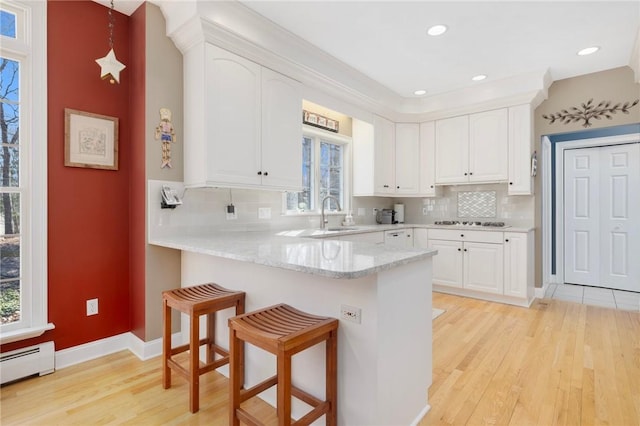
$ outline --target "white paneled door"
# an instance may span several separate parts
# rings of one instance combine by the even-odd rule
[[[564,241],[565,282],[634,291],[640,291],[640,263],[638,259],[640,246],[640,143],[564,150],[564,204],[565,208]]]

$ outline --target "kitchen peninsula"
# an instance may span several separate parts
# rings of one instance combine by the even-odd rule
[[[283,302],[310,313],[340,318],[338,352],[338,425],[401,425],[416,424],[429,409],[427,392],[432,380],[432,350],[431,275],[432,257],[437,251],[429,249],[407,249],[327,238],[317,239],[302,237],[279,236],[270,231],[219,231],[203,234],[190,233],[151,235],[149,243],[182,251],[182,287],[208,282],[215,282],[227,288],[246,291],[246,311]],[[306,391],[320,397],[324,397],[324,348],[322,343],[293,357],[293,379]],[[275,372],[275,360],[268,354],[253,347],[247,347],[247,385],[254,384]],[[222,347],[228,347],[227,318],[233,313],[224,311],[225,317],[215,322]],[[359,313],[353,322],[341,318],[341,310],[345,308]],[[294,399],[293,413],[297,418],[309,409]],[[273,404],[275,392],[261,394],[263,399]],[[226,366],[219,371],[227,375]]]

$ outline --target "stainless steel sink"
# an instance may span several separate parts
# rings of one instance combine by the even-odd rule
[[[349,231],[356,230],[359,228],[353,227],[336,227],[334,228],[327,228],[326,231],[334,232],[345,231]]]

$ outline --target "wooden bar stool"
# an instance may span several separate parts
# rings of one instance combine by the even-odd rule
[[[302,312],[284,304],[280,304],[229,319],[230,333],[230,425],[237,426],[242,422],[251,425],[262,425],[260,421],[240,407],[241,403],[277,384],[277,413],[279,425],[291,425],[291,395],[314,407],[311,411],[297,421],[296,425],[307,425],[326,413],[326,424],[332,426],[337,425],[337,339],[338,319],[315,316]],[[325,401],[320,400],[299,388],[292,386],[291,367],[292,355],[326,340],[326,388]],[[244,342],[250,343],[277,356],[277,374],[244,391],[244,379],[243,348]]]
[[[199,376],[229,363],[229,352],[215,344],[215,313],[220,310],[235,307],[236,316],[244,313],[245,299],[245,292],[228,290],[216,284],[210,283],[171,290],[163,292],[163,357],[162,361],[163,373],[163,386],[165,390],[171,387],[171,368],[189,382],[190,404],[190,409],[193,414],[199,410]],[[172,308],[190,316],[190,343],[171,349],[171,312]],[[190,350],[189,363],[189,369],[185,368],[172,358],[172,356],[186,351]],[[199,321],[200,315],[207,315],[207,337],[200,340]],[[199,352],[201,345],[206,345],[206,362],[200,365]],[[215,360],[216,353],[222,357]],[[243,357],[241,347],[239,357]]]

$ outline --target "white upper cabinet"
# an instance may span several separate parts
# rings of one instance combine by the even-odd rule
[[[417,195],[419,191],[420,152],[420,126],[416,123],[395,123],[395,193],[399,195]]]
[[[419,145],[419,188],[418,192],[420,196],[429,197],[434,197],[439,195],[439,188],[435,186],[435,170],[436,166],[435,147],[435,122],[425,122],[420,124],[419,133],[420,140]]]
[[[375,146],[374,139],[375,130],[373,124],[354,118],[352,121],[353,162],[353,196],[369,196],[374,195],[375,155]]]
[[[395,128],[394,123],[381,117],[376,116],[374,120],[374,190],[376,194],[395,194]]]
[[[301,148],[302,128],[301,119],[302,101],[298,82],[218,47],[204,43],[204,74],[185,75],[185,104],[189,103],[193,117],[189,116],[185,106],[185,118],[196,131],[185,136],[185,186],[218,186],[300,190],[301,186]],[[189,62],[198,62],[198,58],[190,52],[184,59]],[[198,111],[196,105],[203,105],[203,111]],[[204,80],[199,88],[198,80]]]
[[[508,112],[506,108],[436,121],[436,183],[443,184],[496,182],[506,181],[508,173]]]
[[[435,158],[434,154],[435,134],[435,122],[421,123],[394,123],[381,117],[376,116],[373,124],[353,119],[353,195],[359,196],[379,195],[384,196],[428,197],[437,195],[435,184]]]
[[[469,116],[460,116],[436,121],[435,128],[435,181],[439,184],[468,182],[468,178],[469,150],[468,146],[469,140]]]
[[[374,125],[354,118],[353,123],[353,195],[358,196],[419,196],[420,182],[421,157],[420,127],[419,123],[394,123],[382,117],[374,116]]]
[[[208,124],[206,128],[206,141],[185,141],[190,144],[201,144],[207,159],[208,172],[205,181],[233,184],[260,185],[261,179],[257,173],[261,167],[261,66],[229,52],[211,45],[206,45],[206,91],[205,118]]]
[[[302,184],[302,169],[301,165],[302,153],[302,136],[301,115],[302,103],[299,83],[267,68],[262,68],[262,136],[261,155],[262,161],[260,169],[262,176],[262,185],[276,188],[299,188]]]
[[[533,180],[531,174],[531,155],[533,139],[533,112],[531,106],[527,104],[509,108],[509,136],[508,149],[509,153],[508,168],[509,172],[508,177],[508,195],[529,195],[533,194]]]
[[[499,182],[507,180],[508,172],[508,110],[504,108],[475,114],[469,115],[469,182]]]

